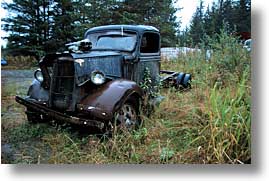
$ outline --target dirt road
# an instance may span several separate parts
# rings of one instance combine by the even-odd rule
[[[23,96],[27,94],[27,89],[28,91],[29,86],[33,80],[33,70],[1,70],[1,132],[2,130],[1,139],[2,137],[1,146],[1,153],[2,151],[1,157],[2,163],[9,163],[9,161],[14,160],[14,156],[16,152],[12,146],[8,143],[7,139],[10,129],[12,129],[18,125],[23,123],[26,119],[24,112],[24,108],[15,102],[14,95],[19,95]]]
[[[29,86],[29,82],[32,83],[30,82],[34,79],[34,75],[32,70],[1,70],[1,83],[2,87],[6,85],[9,85],[16,84],[21,87],[28,86]]]

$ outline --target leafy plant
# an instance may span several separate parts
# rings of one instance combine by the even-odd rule
[[[160,156],[160,159],[162,162],[170,160],[173,156],[175,154],[174,151],[166,147],[162,148]]]
[[[155,81],[153,80],[152,80],[150,71],[148,67],[146,67],[144,71],[144,75],[143,80],[144,81],[140,82],[140,86],[144,91],[147,94],[148,98],[154,98],[160,95],[160,91],[161,85],[160,77],[157,77]]]

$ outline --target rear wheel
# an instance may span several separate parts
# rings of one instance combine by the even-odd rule
[[[190,89],[191,87],[191,83],[190,85],[191,79],[191,74],[186,74],[183,80],[182,84],[185,89]]]

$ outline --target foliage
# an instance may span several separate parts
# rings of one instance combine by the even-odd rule
[[[189,34],[191,38],[194,43],[199,42],[202,38],[204,36],[205,32],[204,26],[205,26],[203,22],[204,21],[203,18],[203,1],[200,1],[200,5],[197,8],[193,16],[192,21],[190,25],[190,30]]]
[[[51,131],[49,130],[47,125],[39,124],[35,125],[25,124],[21,124],[21,125],[17,127],[12,129],[12,132],[10,129],[9,135],[9,139],[11,143],[23,142],[24,141],[29,141],[29,139],[36,139],[40,138],[46,134],[47,134]]]
[[[160,95],[160,90],[161,86],[160,77],[156,77],[158,78],[156,80],[153,80],[151,75],[152,75],[148,67],[146,67],[144,72],[144,76],[143,80],[140,84],[140,86],[148,96],[150,98],[154,98]],[[152,82],[154,81],[154,83]]]
[[[174,151],[173,150],[169,150],[169,148],[165,147],[161,150],[160,160],[165,161],[166,161],[166,162],[174,156]]]
[[[177,60],[166,63],[164,69],[174,67],[174,70],[180,69],[191,72],[194,76],[192,83],[192,94],[193,98],[187,97],[192,100],[188,100],[186,106],[191,105],[192,113],[184,113],[191,116],[191,120],[198,123],[194,129],[195,137],[186,136],[191,139],[186,142],[190,144],[186,147],[192,147],[195,145],[198,149],[199,155],[202,156],[202,163],[243,163],[251,163],[251,137],[250,133],[251,128],[250,95],[250,54],[243,49],[241,44],[239,44],[237,39],[228,35],[223,29],[219,35],[215,37],[207,37],[207,41],[214,51],[210,61],[205,61],[204,55],[204,49],[200,52],[180,56]],[[167,110],[171,111],[170,104],[167,103],[169,108]],[[184,121],[189,116],[184,116]],[[181,67],[177,64],[181,61]],[[185,100],[186,95],[181,98]],[[188,132],[191,132],[190,127]]]
[[[228,33],[232,33],[240,35],[246,32],[251,33],[251,0],[221,0],[216,3],[214,1],[211,7],[207,7],[205,13],[204,10],[203,1],[200,1],[200,5],[197,8],[192,18],[189,29],[187,29],[180,34],[179,39],[181,40],[180,43],[182,45],[186,44],[193,47],[204,41],[206,36],[212,37],[216,34],[221,34],[221,29],[225,29]],[[187,38],[191,38],[191,43]]]
[[[215,59],[219,59],[215,63],[215,65],[220,74],[225,75],[223,74],[230,73],[234,73],[238,75],[243,75],[243,71],[244,71],[246,67],[250,67],[250,62],[247,62],[243,61],[244,63],[241,61],[246,59],[247,54],[241,52],[245,50],[243,49],[242,51],[242,45],[237,42],[239,42],[238,38],[231,36],[226,32],[222,29],[220,34],[213,38],[209,37],[207,37],[205,41],[206,41],[208,45],[206,48],[210,47],[210,49],[219,53],[215,54]]]
[[[176,43],[176,33],[179,23],[177,22],[175,14],[178,9],[174,9],[172,0],[159,1],[155,0],[140,1],[133,1],[127,0],[123,1],[107,0],[99,0],[95,1],[89,0],[78,1],[70,0],[42,0],[38,1],[24,0],[25,1],[15,0],[11,3],[3,3],[2,7],[10,13],[8,17],[2,19],[3,23],[1,28],[5,31],[10,32],[10,34],[7,38],[8,42],[7,49],[19,49],[23,48],[32,51],[41,51],[49,53],[64,50],[64,45],[69,42],[73,42],[82,39],[84,34],[87,29],[96,26],[111,24],[142,24],[155,26],[159,29],[163,38],[162,41],[163,46],[174,46]]]
[[[12,14],[1,20],[6,23],[2,25],[4,30],[12,33],[8,36],[8,47],[12,49],[13,48],[25,48],[31,50],[37,51],[42,50],[43,45],[46,40],[46,34],[48,31],[48,20],[51,18],[46,14],[50,14],[50,11],[46,9],[49,4],[48,1],[27,1],[15,0],[11,3],[3,3],[3,8],[7,10]]]

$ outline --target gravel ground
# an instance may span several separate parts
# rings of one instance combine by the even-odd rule
[[[34,78],[34,71],[32,70],[1,70],[1,80],[2,94],[2,98],[7,95],[13,96],[18,95],[24,95],[26,94],[29,87]]]
[[[34,72],[31,70],[1,70],[1,82],[2,86],[10,85],[15,83],[15,84],[29,85],[29,81],[30,83],[34,78]]]
[[[2,80],[4,78],[34,78],[33,73],[35,73],[31,70],[1,70],[1,76]]]

